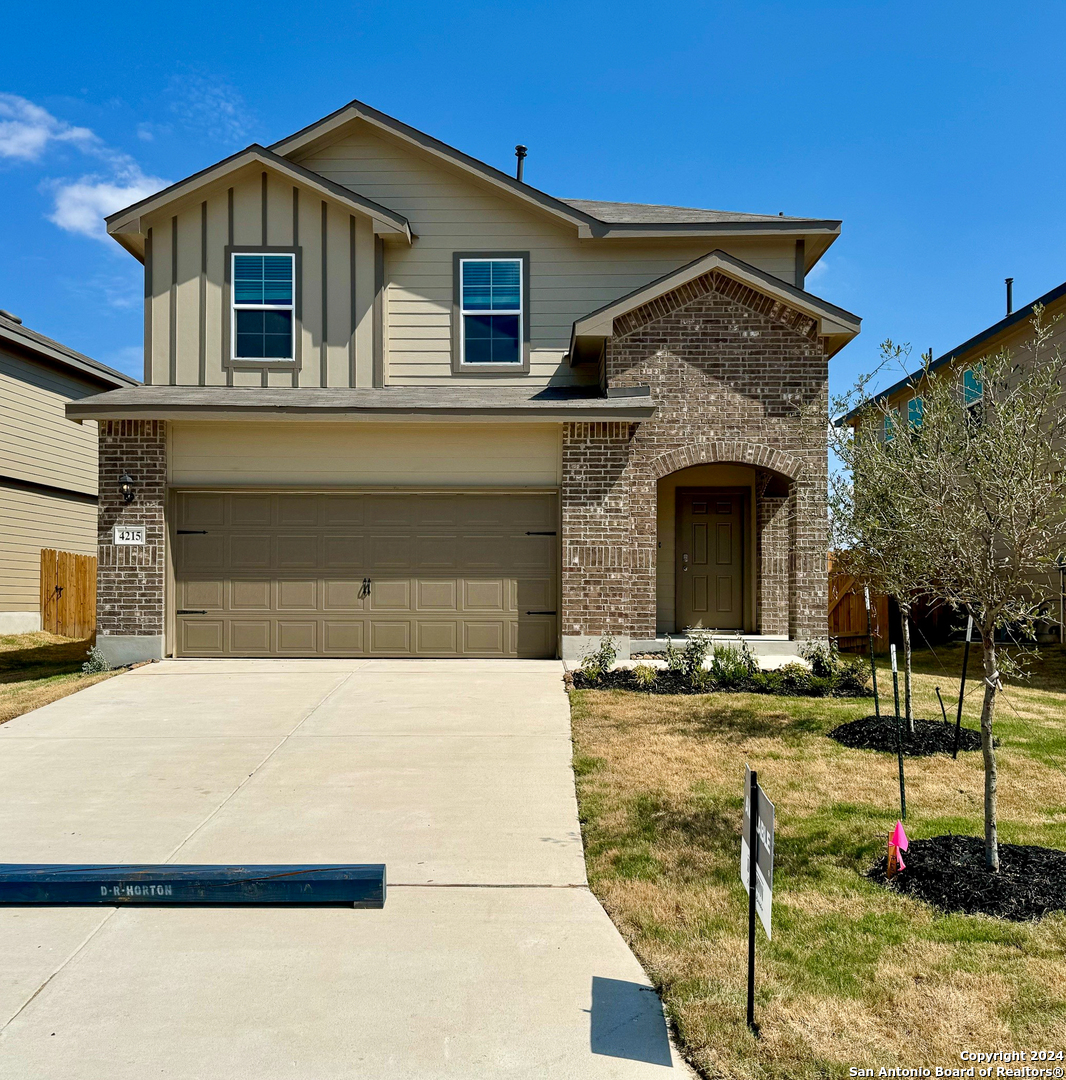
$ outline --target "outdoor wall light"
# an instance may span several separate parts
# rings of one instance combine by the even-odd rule
[[[133,502],[135,492],[133,478],[127,473],[123,473],[120,478],[119,489],[126,504]]]

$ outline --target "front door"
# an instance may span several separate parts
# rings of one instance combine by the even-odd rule
[[[677,496],[676,611],[678,632],[697,625],[709,629],[742,630],[744,626],[743,570],[744,566],[744,495],[738,492],[718,492],[712,489],[678,489]]]

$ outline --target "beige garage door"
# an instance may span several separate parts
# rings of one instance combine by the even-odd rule
[[[176,493],[175,559],[177,655],[185,656],[551,657],[556,654],[557,538],[554,494],[230,493],[189,491]]]

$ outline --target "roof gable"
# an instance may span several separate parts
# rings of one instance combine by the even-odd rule
[[[339,203],[372,219],[375,233],[399,238],[409,243],[412,238],[410,224],[404,216],[347,188],[280,156],[255,143],[243,150],[167,188],[107,217],[107,231],[143,262],[144,251],[142,219],[209,186],[240,172],[253,164],[316,191],[323,197]]]
[[[718,274],[770,302],[764,313],[799,327],[795,314],[810,320],[810,334],[826,339],[828,355],[832,355],[858,334],[862,322],[859,317],[720,250],[715,250],[667,274],[592,312],[573,324],[569,362],[578,363],[597,357],[604,339],[633,329],[634,318],[639,325],[640,309],[664,315],[669,308],[662,308],[661,299],[708,275]],[[680,301],[687,302],[683,292]]]

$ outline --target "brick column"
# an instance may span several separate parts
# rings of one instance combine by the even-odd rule
[[[564,660],[576,660],[595,645],[603,634],[616,636],[622,653],[628,655],[632,553],[632,529],[630,483],[627,471],[630,455],[631,427],[628,423],[602,422],[565,424],[563,440],[561,502],[562,518],[562,598],[561,621]]]
[[[162,657],[164,648],[165,588],[165,560],[166,434],[164,421],[142,420],[101,421],[99,427],[99,494],[97,609],[97,646],[114,666]],[[115,525],[144,526],[145,546],[114,544]],[[118,487],[124,473],[133,478],[134,500],[126,504]]]
[[[790,536],[787,496],[767,495],[766,491],[773,475],[760,469],[757,474],[755,502],[756,554],[756,627],[759,634],[785,635],[789,633],[789,558]]]
[[[828,527],[824,482],[804,478],[790,486],[789,515],[792,536],[789,573],[790,614],[789,633],[793,639],[828,639],[828,573],[827,569]]]

